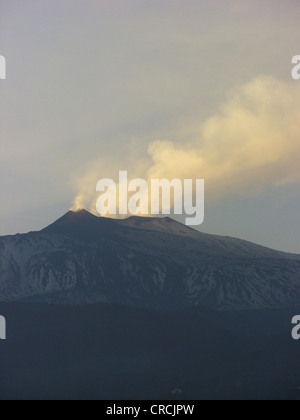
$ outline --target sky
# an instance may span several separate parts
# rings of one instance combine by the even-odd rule
[[[298,0],[126,0],[0,0],[0,52],[7,60],[7,81],[0,80],[0,235],[20,233],[41,229],[71,209],[83,207],[95,212],[96,182],[104,177],[117,179],[118,171],[127,170],[131,178],[204,178],[206,183],[205,222],[198,229],[204,232],[237,237],[277,249],[300,253],[300,81],[291,79],[292,57],[300,54],[300,4]]]

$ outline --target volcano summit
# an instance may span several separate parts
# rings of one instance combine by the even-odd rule
[[[222,310],[280,308],[300,304],[300,256],[276,251],[241,240],[200,233],[169,218],[147,218],[133,217],[123,220],[101,219],[83,210],[68,213],[51,225],[39,232],[0,238],[0,302],[27,302],[68,304],[107,303],[154,309],[180,309],[197,306],[203,308]]]

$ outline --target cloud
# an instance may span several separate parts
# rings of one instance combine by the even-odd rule
[[[166,140],[157,140],[149,144],[146,150],[140,145],[138,157],[136,151],[134,160],[127,157],[137,148],[131,145],[121,162],[110,159],[88,169],[85,176],[81,178],[78,185],[80,191],[75,200],[74,208],[85,207],[95,210],[94,204],[96,199],[95,184],[101,177],[118,179],[118,170],[127,169],[131,177],[140,177],[149,180],[156,178],[166,179],[204,178],[206,182],[206,200],[222,199],[224,196],[258,194],[266,187],[283,185],[300,181],[300,168],[299,164],[300,152],[300,83],[285,83],[268,76],[258,78],[245,85],[236,87],[230,92],[226,101],[220,108],[217,114],[209,118],[203,123],[195,123],[179,129],[180,135],[187,140],[181,141],[175,135],[165,134]],[[105,169],[105,174],[99,171],[99,165]]]

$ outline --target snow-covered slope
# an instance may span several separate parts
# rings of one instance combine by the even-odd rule
[[[186,227],[171,219],[131,218],[122,221],[98,218],[85,211],[76,213],[70,212],[43,231],[0,238],[0,302],[25,301],[77,304],[101,302],[118,303],[133,306],[177,309],[196,305],[220,310],[241,309],[278,308],[300,304],[300,256],[276,251],[236,239],[203,234]]]

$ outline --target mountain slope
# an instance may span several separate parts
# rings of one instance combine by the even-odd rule
[[[0,238],[0,302],[25,301],[77,304],[103,302],[150,308],[179,309],[191,306],[199,306],[221,310],[244,309],[281,308],[300,303],[300,256],[276,251],[241,240],[199,233],[170,219],[130,218],[122,221],[96,217],[85,211],[70,212],[42,231]]]

